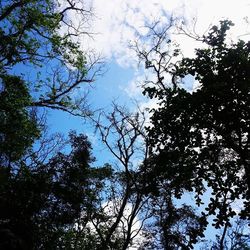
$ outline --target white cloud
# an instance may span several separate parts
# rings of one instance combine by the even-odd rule
[[[235,28],[232,31],[232,33],[238,35],[246,33],[246,25],[241,25],[244,23],[243,18],[250,15],[250,3],[246,0],[233,1],[223,0],[209,0],[180,0],[176,1],[172,0],[156,0],[152,1],[142,0],[114,0],[110,1],[100,0],[94,0],[92,1],[94,11],[97,17],[93,25],[93,31],[98,34],[94,39],[89,41],[89,45],[92,46],[108,58],[113,58],[119,63],[128,65],[128,61],[131,60],[131,53],[128,49],[128,42],[136,40],[137,35],[145,35],[147,32],[145,25],[153,22],[158,19],[165,20],[166,16],[172,13],[176,16],[185,16],[188,21],[192,20],[193,16],[197,18],[197,23],[196,28],[198,33],[202,34],[208,27],[212,23],[216,23],[223,18],[231,18],[236,24]],[[184,50],[190,50],[195,46],[190,46],[193,42],[184,37],[180,37],[179,42],[181,43]]]
[[[135,98],[142,93],[142,84],[145,79],[144,74],[140,74],[140,75],[135,76],[128,84],[124,89],[124,86],[121,86],[121,89],[122,87],[130,98]]]
[[[113,58],[121,65],[128,65],[128,61],[131,60],[131,50],[128,49],[128,45],[130,41],[134,41],[138,35],[145,35],[147,32],[146,23],[152,23],[159,16],[163,16],[162,6],[157,3],[161,1],[143,1],[135,0],[131,1],[125,0],[115,0],[111,1],[99,0],[93,0],[93,9],[97,17],[93,24],[93,32],[96,33],[94,40],[89,40],[87,45],[93,47],[107,58]]]
[[[239,37],[242,39],[250,39],[250,36],[241,36],[250,32],[249,26],[246,21],[248,16],[250,18],[250,6],[249,1],[245,0],[236,1],[232,1],[220,0],[221,1],[213,0],[208,1],[202,0],[198,0],[192,1],[192,4],[190,4],[190,0],[186,0],[184,5],[185,7],[184,15],[187,22],[187,26],[192,30],[195,22],[195,32],[200,35],[203,35],[208,29],[211,25],[218,24],[219,21],[225,19],[229,19],[234,22],[235,26],[230,29],[230,37],[233,39],[238,39]],[[185,56],[193,56],[193,52],[196,47],[201,45],[186,36],[180,36],[175,39],[180,43],[180,47],[184,52]]]
[[[174,14],[174,16],[186,18],[187,23],[191,24],[194,17],[197,18],[197,22],[196,29],[197,33],[202,34],[208,27],[212,23],[216,23],[223,18],[229,18],[236,24],[231,33],[236,36],[244,34],[249,31],[249,25],[243,21],[243,17],[249,17],[250,9],[250,5],[249,0],[240,0],[236,1],[222,0],[168,0],[132,0],[114,0],[110,1],[102,0],[80,0],[77,4],[88,10],[91,6],[95,15],[90,25],[88,22],[83,22],[86,30],[95,33],[91,39],[85,36],[80,38],[81,43],[83,48],[90,48],[95,50],[108,59],[115,59],[117,63],[123,66],[128,66],[134,63],[134,56],[128,48],[129,41],[135,41],[138,35],[146,35],[148,30],[144,25],[151,24],[156,20],[160,20],[166,23],[169,15]],[[181,45],[182,49],[190,54],[192,50],[195,46],[193,41],[183,36],[175,37]],[[80,16],[72,12],[69,15],[74,23],[78,26]],[[65,0],[60,0],[61,7],[67,5]]]

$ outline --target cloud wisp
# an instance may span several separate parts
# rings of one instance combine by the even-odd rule
[[[182,0],[172,1],[158,0],[150,1],[142,0],[144,1],[135,0],[131,1],[127,0],[115,0],[111,1],[99,0],[92,0],[92,7],[96,17],[93,23],[93,31],[96,35],[93,40],[89,39],[88,46],[92,47],[107,58],[113,59],[119,64],[126,67],[131,65],[134,59],[128,46],[131,41],[135,41],[140,36],[145,36],[149,30],[145,27],[159,20],[166,24],[171,14],[175,17],[185,18],[187,25],[192,25],[193,18],[197,19],[196,26],[196,30],[198,34],[202,34],[208,28],[211,23],[217,23],[219,19],[230,18],[236,24],[231,33],[236,36],[240,36],[248,33],[248,28],[247,18],[250,12],[250,5],[247,0],[231,1],[223,0],[219,1],[213,0],[209,1],[201,0]],[[192,42],[182,37],[175,37],[182,46],[183,51],[189,51],[195,46],[190,46]]]

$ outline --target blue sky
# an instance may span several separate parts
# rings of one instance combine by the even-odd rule
[[[111,105],[112,101],[113,101],[122,105],[131,106],[131,99],[128,98],[128,95],[124,88],[125,85],[133,79],[134,75],[134,71],[131,67],[125,69],[116,63],[109,62],[105,66],[105,71],[104,75],[98,77],[96,82],[92,83],[88,88],[90,90],[88,96],[87,100],[92,110],[98,113],[100,109],[106,112],[111,111]],[[76,117],[62,111],[50,110],[48,113],[47,119],[49,128],[51,133],[56,133],[58,132],[67,135],[71,130],[75,130],[79,133],[87,134],[91,142],[94,149],[94,155],[97,160],[95,164],[102,164],[110,162],[111,157],[108,153],[106,148],[100,142],[100,138],[95,133],[93,126],[89,121],[79,117]]]

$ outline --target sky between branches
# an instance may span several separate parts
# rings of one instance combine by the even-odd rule
[[[145,72],[142,68],[138,68],[138,61],[136,55],[128,46],[141,36],[145,36],[149,30],[145,27],[151,25],[156,21],[160,21],[163,25],[167,23],[171,15],[175,18],[181,18],[185,20],[185,24],[192,28],[194,23],[194,18],[196,21],[196,32],[201,35],[206,31],[211,24],[218,24],[218,21],[227,18],[233,21],[235,25],[230,31],[230,36],[235,39],[239,39],[250,40],[250,1],[248,0],[186,0],[85,0],[80,0],[78,4],[84,8],[91,8],[94,14],[93,18],[88,24],[87,31],[94,34],[90,37],[78,37],[83,49],[93,50],[98,53],[103,57],[106,64],[106,73],[102,76],[97,78],[90,89],[89,103],[94,109],[99,108],[108,109],[112,101],[131,106],[131,99],[137,99],[140,103],[141,107],[151,106],[155,104],[147,101],[142,97],[141,90],[138,86],[145,78]],[[77,119],[68,119],[68,115],[63,114],[53,115],[50,122],[56,124],[58,129],[65,132],[71,129],[82,130],[82,123]],[[175,35],[171,40],[176,40],[185,56],[190,56],[194,55],[194,49],[202,45],[185,36]],[[78,21],[76,16],[68,16],[76,24]],[[65,0],[60,0],[62,5]],[[192,89],[192,82],[189,87]]]

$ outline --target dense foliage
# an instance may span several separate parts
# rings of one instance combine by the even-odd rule
[[[147,164],[150,168],[147,181],[152,182],[150,191],[158,195],[164,185],[168,187],[176,198],[180,198],[186,191],[195,193],[195,199],[197,206],[205,203],[203,195],[207,189],[211,191],[210,200],[202,214],[205,218],[211,215],[215,215],[213,226],[218,228],[224,225],[230,225],[230,218],[236,214],[232,204],[241,200],[245,203],[240,212],[241,217],[249,220],[250,212],[249,196],[250,184],[249,159],[250,134],[249,136],[250,115],[250,51],[249,44],[241,40],[235,43],[228,43],[226,39],[226,33],[232,24],[230,21],[222,21],[219,26],[213,26],[208,35],[203,38],[203,42],[207,44],[207,49],[197,49],[195,58],[184,58],[175,68],[173,86],[163,87],[159,84],[163,78],[159,79],[156,85],[147,87],[144,92],[151,97],[159,99],[160,109],[152,110],[151,125],[148,129],[149,143],[153,149]],[[188,75],[192,75],[199,84],[197,89],[191,92],[177,82]],[[202,223],[207,224],[206,219]]]
[[[5,75],[2,75],[1,80],[1,84],[0,101],[1,99],[0,112],[1,117],[0,124],[0,163],[6,166],[12,162],[19,159],[24,154],[26,149],[31,146],[35,139],[37,139],[39,135],[39,129],[36,123],[36,118],[26,108],[31,104],[31,99],[28,88],[25,84],[25,82],[18,77]]]
[[[85,136],[81,135],[70,134],[71,140],[72,150],[68,155],[60,153],[56,154],[46,165],[37,163],[36,168],[31,168],[22,162],[15,166],[16,168],[15,172],[10,174],[5,172],[5,168],[1,167],[1,200],[0,204],[1,216],[1,224],[0,228],[1,234],[1,241],[0,245],[2,249],[19,249],[61,249],[68,245],[68,249],[75,249],[79,243],[73,232],[77,232],[76,227],[77,220],[89,222],[89,217],[95,213],[95,207],[102,185],[102,181],[111,173],[105,167],[98,170],[90,168],[90,163],[92,159],[90,153],[90,145]],[[82,222],[82,231],[84,227]],[[82,214],[83,210],[86,214]],[[71,238],[68,237],[71,233]]]

